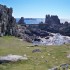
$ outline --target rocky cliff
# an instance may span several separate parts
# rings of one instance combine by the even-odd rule
[[[0,36],[7,35],[14,35],[15,33],[15,29],[16,21],[14,17],[12,16],[13,10],[12,8],[8,8],[7,6],[3,5],[0,4]]]

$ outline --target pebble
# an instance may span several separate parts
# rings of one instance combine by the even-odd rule
[[[52,54],[48,53],[49,56]]]
[[[41,56],[41,58],[44,58],[44,56]]]

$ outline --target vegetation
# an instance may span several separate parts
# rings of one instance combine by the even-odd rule
[[[67,57],[68,54],[70,54],[70,45],[66,45],[56,46],[32,46],[32,44],[30,43],[24,42],[26,41],[21,41],[21,40],[12,36],[3,36],[5,37],[0,37],[0,56],[4,55],[13,54],[22,55],[22,57],[25,53],[27,55],[28,59],[27,61],[23,61],[13,62],[8,63],[0,64],[0,70],[49,70],[47,69],[51,68],[55,66],[59,66],[64,63],[66,63],[70,64],[70,59],[68,58]],[[40,52],[33,52],[35,53],[31,52],[35,49],[39,49],[42,51]]]

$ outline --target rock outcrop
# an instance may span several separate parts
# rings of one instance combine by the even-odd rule
[[[70,36],[70,23],[68,23],[67,21],[60,27],[59,32],[60,33],[66,36]]]
[[[59,29],[61,25],[60,20],[57,15],[53,15],[49,16],[51,15],[46,15],[45,21],[46,27],[45,25],[45,30],[46,30],[50,32],[59,33]]]
[[[57,15],[53,15],[49,16],[51,15],[46,15],[45,22],[45,23],[52,24],[60,24],[60,20]]]
[[[39,22],[39,27],[42,31],[43,30],[54,33],[59,33],[66,36],[70,36],[70,23],[67,22],[67,21],[64,23],[60,23],[60,20],[57,15],[53,15],[49,16],[51,15],[46,15],[45,22],[46,23],[41,22],[40,24]]]
[[[46,37],[42,38],[40,37],[36,38],[39,40],[34,40],[33,43],[35,45],[56,45],[69,44],[70,42],[70,37],[61,35],[62,34],[55,33],[57,34],[53,33],[50,33],[50,35]]]
[[[1,5],[0,3],[0,36],[7,35],[14,35],[15,31],[15,24],[16,26],[15,22],[16,24],[16,20],[12,15],[13,9],[11,8],[9,8],[4,5]]]
[[[25,22],[24,21],[24,17],[21,17],[19,21],[18,20],[18,24],[23,25],[21,26],[26,26]]]

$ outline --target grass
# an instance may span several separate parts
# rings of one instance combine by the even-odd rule
[[[59,66],[64,63],[66,63],[70,64],[70,59],[67,58],[67,55],[70,54],[70,45],[66,45],[56,46],[38,46],[30,47],[33,45],[30,43],[28,43],[24,41],[20,41],[19,39],[12,36],[3,36],[5,37],[0,37],[0,56],[4,55],[13,54],[18,55],[22,55],[22,57],[25,53],[27,55],[28,59],[27,61],[20,61],[12,63],[10,63],[0,64],[0,70],[49,70],[47,69],[51,68],[55,66]],[[35,49],[40,49],[41,51],[42,52],[37,52],[33,53],[31,52]]]

